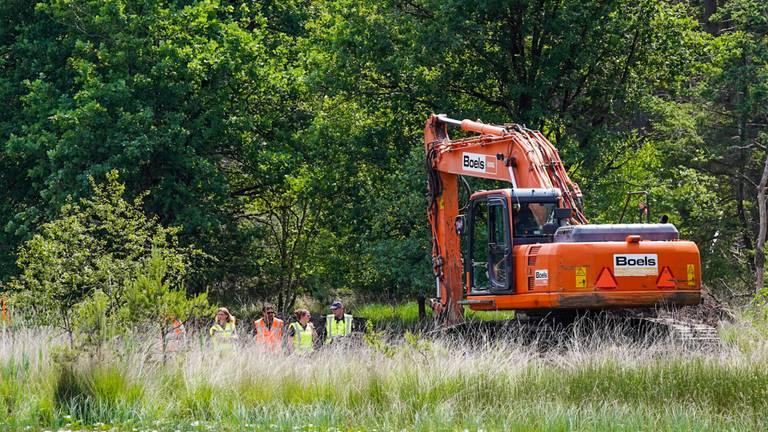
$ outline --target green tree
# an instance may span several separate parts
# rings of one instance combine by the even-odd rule
[[[71,217],[72,207],[91,192],[89,180],[119,168],[127,199],[140,198],[142,212],[156,216],[159,224],[179,227],[177,245],[195,245],[217,260],[177,279],[172,260],[161,287],[209,293],[219,302],[269,298],[286,312],[300,294],[328,297],[343,291],[391,300],[430,289],[429,238],[424,211],[421,131],[428,113],[439,112],[491,122],[518,122],[542,130],[555,144],[586,196],[588,217],[597,222],[616,222],[626,191],[642,189],[652,192],[654,212],[668,213],[683,235],[701,245],[706,280],[724,286],[742,278],[749,285],[762,259],[760,178],[765,164],[765,6],[754,0],[698,3],[667,0],[566,1],[304,0],[273,1],[69,0],[5,0],[0,9],[0,125],[0,281],[36,266],[19,246],[32,247],[36,233],[49,237],[52,221],[68,220],[68,231],[56,235],[82,247],[48,253],[72,255],[65,301],[74,306],[98,290],[112,300],[118,284],[136,280],[139,269],[105,277],[112,261],[79,256],[93,246],[87,222]],[[74,269],[94,267],[95,282]],[[44,277],[62,288],[61,274]]]
[[[119,182],[117,171],[111,171],[102,185],[90,179],[93,196],[75,201],[71,200],[63,206],[59,218],[42,226],[40,233],[36,234],[20,248],[18,262],[21,272],[10,284],[18,305],[30,320],[62,328],[72,337],[79,323],[75,322],[79,312],[91,316],[99,329],[99,315],[115,316],[126,301],[126,287],[138,279],[147,268],[147,263],[154,255],[163,261],[166,270],[165,281],[177,287],[189,274],[192,260],[201,256],[196,250],[180,246],[177,238],[178,228],[165,228],[154,218],[147,218],[142,210],[142,196],[131,202],[124,199],[125,186]],[[82,310],[84,302],[92,305]]]
[[[196,244],[218,260],[191,282],[190,290],[201,291],[207,286],[225,293],[227,275],[235,274],[252,279],[259,271],[251,257],[255,251],[244,249],[258,233],[244,231],[238,220],[246,194],[279,183],[292,170],[299,132],[308,115],[302,106],[301,75],[294,46],[305,10],[271,2],[79,0],[49,0],[37,2],[10,0],[0,5],[0,96],[6,107],[0,114],[0,175],[4,185],[0,202],[0,252],[5,253],[2,279],[15,273],[9,262],[18,245],[29,238],[45,222],[56,219],[67,196],[80,197],[88,193],[88,176],[99,178],[112,169],[119,169],[129,197],[150,190],[142,206],[164,224],[182,227],[179,236],[184,244]]]
[[[163,359],[165,363],[168,344],[168,336],[178,330],[174,326],[174,322],[183,323],[188,322],[191,318],[208,316],[212,311],[207,299],[207,294],[203,293],[193,297],[189,297],[183,285],[177,280],[170,278],[168,263],[160,252],[153,250],[150,257],[143,262],[144,266],[139,272],[137,278],[128,285],[125,295],[125,301],[118,314],[122,316],[122,321],[140,327],[148,326],[152,332],[160,337]]]
[[[452,2],[424,0],[411,2],[364,1],[332,1],[316,23],[321,45],[327,48],[319,63],[327,64],[324,69],[345,72],[324,75],[351,96],[360,96],[389,107],[415,104],[419,111],[432,110],[497,122],[518,122],[547,131],[562,149],[575,144],[586,167],[601,167],[607,162],[598,156],[613,144],[608,138],[634,130],[632,124],[643,97],[654,91],[686,78],[692,40],[687,36],[697,27],[684,5],[657,0],[600,2],[562,1],[530,1]],[[423,123],[424,113],[415,123]]]
[[[749,295],[764,288],[764,247],[766,228],[765,185],[768,181],[766,142],[768,130],[768,45],[768,7],[763,2],[748,0],[732,0],[707,9],[704,16],[706,28],[715,36],[708,47],[709,61],[703,64],[691,86],[696,92],[691,100],[690,118],[694,119],[700,140],[687,142],[671,154],[700,176],[707,176],[715,180],[707,193],[715,205],[711,206],[706,225],[711,233],[709,241],[703,245],[703,252],[709,250],[716,268],[709,279],[730,297]]]
[[[90,355],[98,360],[102,359],[104,345],[114,336],[120,333],[119,322],[117,322],[109,316],[110,308],[110,302],[108,296],[102,291],[97,289],[88,297],[73,307],[72,316],[74,339],[79,347],[88,351]]]

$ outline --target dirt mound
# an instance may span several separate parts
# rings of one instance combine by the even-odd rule
[[[702,295],[702,303],[695,306],[689,306],[683,307],[675,311],[674,316],[678,319],[695,322],[700,322],[712,326],[717,326],[720,321],[736,321],[735,314],[727,305],[716,298],[706,289],[702,287],[701,291]]]

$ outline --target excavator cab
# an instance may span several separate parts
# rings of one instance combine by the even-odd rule
[[[480,191],[471,196],[466,227],[464,267],[466,274],[465,278],[471,294],[496,294],[513,293],[515,289],[514,272],[514,246],[524,244],[547,243],[552,242],[555,231],[571,213],[570,209],[560,209],[560,192],[555,189],[505,189],[490,191]]]

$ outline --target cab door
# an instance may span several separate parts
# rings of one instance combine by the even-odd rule
[[[466,279],[470,285],[470,294],[497,294],[510,293],[514,291],[512,245],[508,204],[505,196],[482,196],[473,200],[471,204],[468,221],[468,246],[465,252],[465,269],[469,273]]]

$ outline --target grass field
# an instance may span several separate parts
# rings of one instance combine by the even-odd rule
[[[356,316],[364,317],[369,320],[378,327],[395,328],[414,328],[418,327],[419,318],[418,313],[418,306],[416,302],[409,302],[392,305],[379,303],[368,304],[353,311]],[[515,315],[513,311],[504,311],[476,312],[466,308],[465,314],[467,321],[485,321],[511,319]],[[426,311],[428,319],[432,317],[431,311],[428,306]]]
[[[308,357],[271,357],[258,354],[247,344],[230,354],[220,354],[201,349],[196,338],[191,338],[190,351],[174,355],[164,366],[153,343],[130,339],[115,342],[104,359],[97,363],[82,355],[74,361],[59,347],[66,342],[61,336],[47,331],[22,329],[0,335],[0,430],[403,430],[759,430],[768,430],[768,350],[763,343],[753,344],[749,352],[729,347],[704,352],[681,349],[661,342],[653,346],[616,345],[593,338],[579,338],[547,353],[498,341],[473,344],[443,339],[432,341],[410,339],[390,348],[385,354],[366,345],[325,350]]]

